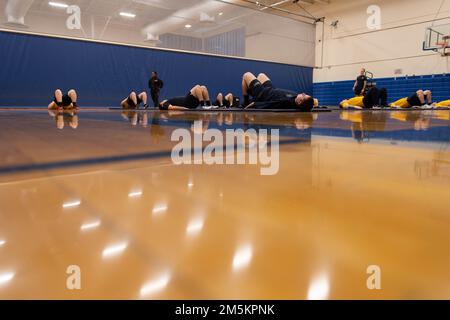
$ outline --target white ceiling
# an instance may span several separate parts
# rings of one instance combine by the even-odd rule
[[[115,26],[131,30],[139,30],[143,35],[150,34],[157,36],[166,33],[175,33],[199,37],[221,32],[244,26],[250,17],[260,17],[267,20],[267,13],[274,13],[272,9],[259,11],[254,9],[263,9],[255,5],[253,1],[243,0],[226,0],[222,1],[210,0],[50,0],[71,5],[76,5],[80,7],[83,14],[83,19],[89,18],[101,23],[107,28]],[[0,7],[3,12],[8,1],[18,4],[31,1],[32,5],[26,14],[27,17],[34,17],[43,20],[53,17],[62,19],[67,16],[64,9],[49,6],[49,0],[0,0]],[[200,13],[206,14],[215,21],[211,23],[200,22]],[[136,14],[136,18],[132,19],[119,16],[119,12],[127,12]],[[280,2],[280,0],[263,0],[259,3],[269,6]],[[192,29],[185,29],[186,24],[192,25]],[[280,8],[291,3],[281,3]],[[316,0],[301,0],[314,2]],[[226,4],[233,3],[238,5]]]

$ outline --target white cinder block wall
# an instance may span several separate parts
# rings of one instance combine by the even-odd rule
[[[437,54],[423,51],[422,44],[424,40],[426,27],[431,26],[433,22],[437,25],[450,23],[450,4],[450,0],[330,0],[330,4],[317,4],[309,7],[305,6],[314,16],[325,17],[323,52],[322,48],[322,24],[318,22],[316,30],[316,69],[314,73],[314,82],[322,82],[346,80],[350,80],[355,78],[361,65],[374,73],[376,77],[396,77],[395,70],[402,69],[402,75],[420,75],[450,73],[449,57],[444,58]],[[381,9],[381,30],[369,30],[366,23],[369,16],[366,9],[371,5],[378,5]],[[340,20],[336,28],[329,25],[336,20]]]

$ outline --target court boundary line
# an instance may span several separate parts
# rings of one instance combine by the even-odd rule
[[[127,162],[141,161],[162,158],[171,157],[172,153],[172,150],[168,151],[162,151],[138,153],[127,155],[106,156],[102,157],[80,159],[74,160],[68,160],[39,163],[32,163],[10,166],[0,167],[0,176],[11,175],[19,173],[24,173],[38,171],[45,171],[69,168],[78,167],[84,167],[102,164],[111,164]],[[309,140],[297,138],[295,139],[283,140],[279,141],[279,145],[287,145],[291,144],[304,143]],[[235,145],[234,149],[235,151],[240,147]],[[191,150],[195,152],[196,148]],[[223,147],[226,147],[225,143]],[[269,141],[268,145],[270,145]]]

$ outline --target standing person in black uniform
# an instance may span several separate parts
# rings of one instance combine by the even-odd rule
[[[366,75],[366,71],[363,67],[360,72],[360,74],[357,78],[354,85],[353,89],[356,96],[364,96],[366,92],[367,82],[368,84],[368,79]]]
[[[149,81],[149,88],[151,92],[151,97],[154,105],[154,109],[159,107],[159,98],[160,90],[163,88],[164,84],[162,80],[158,78],[158,74],[155,70],[154,72],[153,70],[151,79]]]

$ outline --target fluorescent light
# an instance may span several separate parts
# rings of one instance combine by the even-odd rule
[[[124,12],[120,12],[120,16],[126,17],[129,18],[135,18],[136,16],[136,14]]]
[[[222,16],[223,14],[223,12],[221,12],[217,15]]]
[[[123,242],[113,245],[111,245],[107,247],[104,249],[102,254],[103,258],[107,258],[121,254],[127,248],[128,244],[127,242]]]
[[[68,8],[68,5],[64,3],[54,2],[49,2],[48,4],[51,6],[61,8]]]
[[[192,25],[188,24],[187,25],[186,23],[185,28],[188,29],[192,28]]]
[[[9,282],[14,278],[15,274],[13,272],[9,272],[7,273],[0,273],[0,286],[3,285],[4,285]]]
[[[68,202],[64,203],[62,207],[65,208],[71,208],[76,207],[81,205],[81,200],[74,200],[76,201]]]
[[[84,231],[96,228],[100,226],[101,225],[101,221],[99,220],[95,221],[94,221],[83,224],[80,229],[83,231]]]
[[[251,245],[247,245],[239,248],[236,252],[233,261],[233,271],[237,271],[248,266],[252,260],[253,252]]]
[[[167,287],[170,281],[171,277],[170,273],[167,273],[143,285],[140,291],[140,296],[143,297],[153,294],[162,290]]]
[[[315,278],[311,283],[308,292],[308,300],[324,300],[328,299],[329,295],[329,292],[330,288],[328,276],[324,273]]]
[[[137,191],[133,192],[130,192],[128,195],[129,198],[133,198],[142,196],[143,195],[143,191]]]

